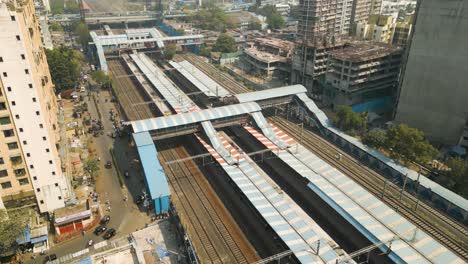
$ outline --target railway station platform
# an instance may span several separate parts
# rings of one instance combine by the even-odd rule
[[[308,186],[313,192],[317,194],[338,213],[373,243],[377,245],[382,252],[388,252],[389,257],[396,263],[465,263],[461,258],[420,229],[347,176],[328,164],[297,142],[288,150],[278,150],[276,144],[272,143],[262,134],[249,126],[247,130],[275,155],[300,175],[309,181]],[[286,133],[275,127],[276,132],[278,137],[287,140]]]

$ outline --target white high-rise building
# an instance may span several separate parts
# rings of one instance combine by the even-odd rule
[[[0,170],[0,195],[6,207],[13,206],[21,201],[35,198],[40,212],[51,212],[58,208],[64,207],[70,192],[66,178],[62,172],[57,146],[59,138],[59,128],[57,122],[58,108],[44,49],[41,39],[41,34],[35,12],[33,0],[0,0]]]

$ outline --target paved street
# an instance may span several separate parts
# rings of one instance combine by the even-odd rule
[[[101,157],[101,167],[96,178],[96,188],[104,213],[110,215],[111,219],[108,227],[117,229],[117,237],[125,236],[134,231],[143,228],[146,224],[150,222],[150,217],[134,203],[134,197],[142,192],[144,186],[144,182],[141,174],[130,167],[129,161],[137,157],[134,149],[130,151],[128,137],[114,139],[107,134],[113,130],[109,112],[114,107],[110,100],[110,96],[108,92],[101,92],[99,96],[99,101],[98,106],[101,112],[104,129],[104,134],[93,138],[94,147],[98,156]],[[48,251],[47,254],[55,254],[59,257],[68,254],[76,252],[86,248],[87,243],[91,238],[96,243],[103,240],[102,236],[98,237],[89,231],[85,236],[81,236],[58,244]],[[130,176],[123,189],[119,183],[114,164],[111,169],[105,169],[104,164],[108,161],[112,161],[109,148],[114,147],[119,166],[123,170],[129,170]],[[90,114],[92,118],[98,118],[97,110],[92,99],[88,102]],[[111,205],[111,212],[107,212],[106,200],[109,200]],[[43,262],[42,256],[36,259],[38,264]],[[124,195],[128,195],[128,201],[124,202]],[[28,263],[35,263],[32,259]],[[131,192],[126,189],[128,185]]]

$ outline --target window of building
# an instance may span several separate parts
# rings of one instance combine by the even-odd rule
[[[18,180],[20,185],[25,185],[29,184],[29,182],[27,178],[23,178]]]
[[[6,108],[6,103],[4,102],[0,102],[0,110],[5,110]]]
[[[30,82],[30,84],[28,84],[29,88],[33,88],[33,86]]]
[[[55,186],[58,187],[58,183],[55,183]]]
[[[27,145],[27,141],[24,140],[23,143],[25,145]]]
[[[8,175],[8,174],[7,170],[0,170],[0,177],[7,177]]]
[[[15,116],[16,119],[20,119],[20,117],[17,113]]]
[[[46,137],[42,137],[43,140],[46,141]]]
[[[26,153],[26,156],[29,157],[31,156],[30,153]]]
[[[29,70],[27,69],[23,70],[25,71],[25,74],[29,74]]]
[[[9,77],[8,76],[7,72],[3,72],[3,76],[5,77]]]
[[[34,96],[32,99],[33,102],[36,102],[36,98]]]
[[[4,125],[12,123],[11,122],[11,121],[9,117],[1,117],[0,120],[0,125]]]
[[[16,102],[15,101],[11,101],[11,103],[14,107],[16,104]]]
[[[22,163],[22,157],[20,156],[14,156],[10,157],[10,160],[13,165],[17,165]]]
[[[39,127],[42,128],[43,128],[43,124],[39,124]]]
[[[11,87],[7,87],[7,91],[10,92],[11,92],[12,88],[11,90]]]
[[[22,60],[25,60],[25,56],[26,55],[22,54],[21,55]]]
[[[14,131],[13,129],[9,129],[7,130],[3,130],[4,137],[10,137],[14,136]]]
[[[14,173],[16,177],[20,177],[26,175],[26,170],[23,168],[19,169],[16,169],[15,168]]]
[[[13,142],[11,143],[7,143],[7,145],[10,150],[17,149],[18,149],[18,145],[17,142]]]
[[[20,36],[18,35],[16,35],[16,38],[18,41],[21,40]]]
[[[20,133],[21,132],[24,132],[23,128],[19,128]]]
[[[46,147],[46,152],[50,152],[51,151],[47,148]]]
[[[58,196],[58,199],[61,200],[63,198],[60,196]]]
[[[7,189],[12,187],[11,182],[8,181],[8,182],[1,183],[2,190],[3,189]]]
[[[3,165],[4,163],[4,161],[2,157],[0,157],[0,165]]]
[[[30,165],[30,167],[29,165],[30,169],[34,169],[34,165]]]
[[[55,170],[54,172],[53,170],[52,175],[56,175]]]
[[[53,163],[52,160],[49,160],[49,164],[52,164]]]
[[[36,111],[36,115],[40,115],[40,112],[38,111]]]
[[[15,16],[10,16],[11,20],[12,21],[16,21],[16,20]]]
[[[33,180],[37,180],[37,177],[35,176],[33,176]]]
[[[0,62],[3,62],[3,57],[0,57]]]
[[[42,200],[40,200],[40,204],[44,204],[44,201]]]
[[[37,188],[36,191],[39,192],[40,192],[40,188]]]

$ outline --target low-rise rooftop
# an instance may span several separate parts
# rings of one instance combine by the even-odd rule
[[[356,41],[357,42],[353,42],[341,49],[334,50],[329,52],[330,57],[340,60],[356,62],[360,62],[382,57],[387,56],[390,54],[397,52],[403,52],[402,48],[384,43]]]

